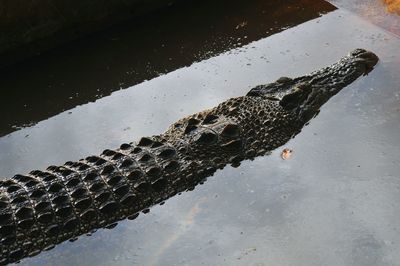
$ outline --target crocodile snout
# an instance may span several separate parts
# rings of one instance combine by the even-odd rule
[[[361,49],[357,49],[350,53],[350,55],[361,60],[358,61],[361,62],[365,64],[365,70],[364,75],[367,75],[373,68],[377,63],[379,60],[378,56],[372,52],[367,50]]]

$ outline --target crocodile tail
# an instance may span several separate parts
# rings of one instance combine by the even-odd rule
[[[0,182],[0,246],[1,258],[0,265],[15,262],[27,256],[33,256],[44,250],[50,249],[57,244],[69,239],[74,240],[80,235],[89,233],[99,228],[110,228],[115,226],[117,221],[127,218],[134,219],[142,211],[191,186],[188,180],[194,181],[188,177],[190,173],[179,172],[182,168],[178,161],[178,154],[175,148],[158,137],[142,138],[136,145],[130,144],[124,144],[117,150],[106,150],[99,156],[91,156],[76,162],[68,162],[61,166],[50,166],[44,171],[35,170],[26,175],[16,175],[12,178]],[[184,176],[185,178],[171,178],[171,176]]]

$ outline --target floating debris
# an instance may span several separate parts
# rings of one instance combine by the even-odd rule
[[[291,158],[293,151],[293,150],[286,148],[284,149],[283,150],[281,154],[281,158],[284,160],[287,160]]]

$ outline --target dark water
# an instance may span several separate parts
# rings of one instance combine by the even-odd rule
[[[0,125],[0,136],[7,134],[19,128],[29,126],[76,106],[90,102],[108,95],[113,91],[120,90],[207,58],[273,34],[319,16],[335,9],[332,5],[322,1],[303,0],[299,1],[265,1],[261,0],[249,1],[209,1],[189,1],[154,14],[136,19],[126,24],[117,26],[103,33],[95,35],[65,46],[7,70],[2,70],[0,74],[0,86],[2,94],[0,98],[0,113],[4,113]]]
[[[171,123],[184,116],[213,106],[227,98],[245,94],[253,86],[272,81],[281,76],[298,76],[332,63],[356,47],[369,49],[380,55],[381,61],[375,70],[339,93],[323,107],[320,114],[294,139],[284,146],[294,150],[292,158],[284,162],[280,157],[280,148],[268,156],[245,162],[238,168],[229,167],[218,172],[203,185],[194,190],[168,200],[165,205],[152,208],[149,214],[139,216],[138,220],[121,222],[114,230],[101,230],[89,237],[82,237],[74,243],[63,243],[53,250],[23,261],[23,265],[274,265],[400,265],[400,166],[400,115],[399,38],[347,11],[339,9],[272,35],[268,34],[210,55],[184,67],[176,66],[166,74],[113,93],[92,103],[82,105],[0,138],[0,176],[8,176],[82,157],[142,136],[161,133]],[[261,9],[255,5],[249,15],[249,22]],[[313,1],[304,6],[308,13],[314,10]],[[240,17],[244,9],[237,9],[232,18]],[[248,23],[245,27],[256,29],[258,24]],[[91,57],[101,61],[101,53],[96,58],[94,51]]]

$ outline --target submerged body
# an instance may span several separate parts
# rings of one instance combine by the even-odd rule
[[[361,49],[357,49],[334,65],[296,79],[282,78],[273,83],[256,87],[245,96],[230,99],[213,108],[182,119],[171,125],[165,133],[155,136],[142,138],[137,143],[123,144],[118,150],[105,150],[100,156],[91,156],[76,162],[68,162],[61,166],[51,166],[45,171],[35,170],[26,175],[18,175],[0,182],[0,265],[17,261],[28,256],[33,256],[62,242],[103,227],[113,227],[116,222],[125,218],[132,219],[137,217],[138,213],[183,191],[189,190],[219,169],[224,167],[228,164],[237,165],[243,160],[262,155],[282,145],[301,131],[302,127],[318,112],[321,105],[347,85],[359,77],[368,73],[379,60],[373,53]]]

